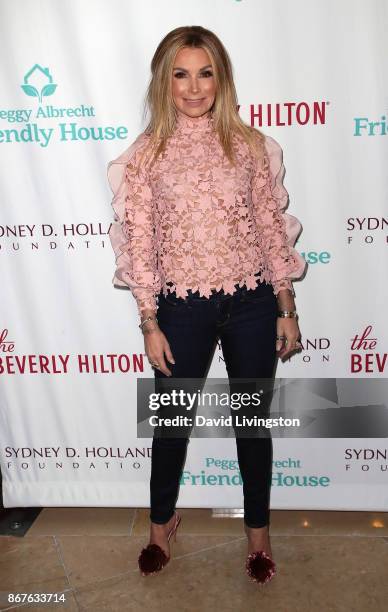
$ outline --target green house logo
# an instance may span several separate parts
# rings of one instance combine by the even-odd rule
[[[41,104],[43,96],[50,96],[55,92],[57,85],[53,83],[53,79],[48,68],[42,68],[40,65],[36,64],[24,75],[24,82],[21,86],[26,95],[38,98]]]

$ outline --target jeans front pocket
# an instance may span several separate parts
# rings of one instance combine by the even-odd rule
[[[255,289],[248,289],[244,288],[242,292],[241,299],[242,302],[250,303],[255,304],[260,304],[264,302],[276,301],[276,298],[273,292],[273,286],[264,282],[260,282]]]
[[[158,307],[165,307],[163,306],[174,308],[172,309],[178,308],[183,306],[187,306],[187,300],[181,297],[177,297],[175,293],[167,293],[166,295],[161,292],[158,297]]]

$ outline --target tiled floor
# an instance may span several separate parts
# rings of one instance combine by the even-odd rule
[[[141,577],[137,568],[137,557],[142,546],[147,543],[148,525],[148,510],[105,508],[47,508],[42,511],[26,535],[21,538],[6,536],[0,537],[0,592],[7,592],[65,592],[66,604],[35,606],[23,605],[23,609],[48,611],[52,610],[142,612],[164,611],[189,612],[223,611],[302,612],[386,612],[388,608],[388,514],[363,512],[293,511],[271,511],[272,548],[279,572],[272,582],[263,587],[250,582],[245,573],[246,542],[241,518],[213,518],[210,510],[181,509],[182,522],[178,530],[177,541],[172,544],[172,561],[159,575]],[[1,610],[11,609],[8,604],[2,603]]]

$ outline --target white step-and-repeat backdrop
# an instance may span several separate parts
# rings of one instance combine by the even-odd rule
[[[386,378],[388,370],[387,281],[388,215],[387,146],[388,122],[387,67],[387,0],[314,0],[274,1],[260,0],[166,1],[46,0],[23,2],[1,0],[0,153],[1,157],[0,270],[1,298],[0,327],[0,448],[4,506],[148,506],[151,439],[136,438],[136,379],[154,375],[146,358],[134,300],[129,291],[113,288],[114,258],[107,232],[114,217],[106,173],[107,163],[127,148],[143,128],[142,107],[152,54],[162,37],[174,27],[199,24],[214,31],[222,39],[232,58],[241,116],[282,144],[286,170],[285,185],[290,195],[289,213],[299,217],[304,229],[296,245],[310,265],[305,280],[294,283],[304,350],[285,363],[278,362],[277,378]],[[387,510],[387,438],[281,439],[274,439],[272,508]],[[178,505],[196,507],[242,507],[242,493],[233,439],[191,439]],[[221,350],[217,348],[208,377],[226,376]]]

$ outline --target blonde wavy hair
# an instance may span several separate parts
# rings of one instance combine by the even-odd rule
[[[151,77],[145,97],[143,119],[149,109],[151,118],[144,132],[150,136],[149,144],[141,157],[139,166],[146,154],[150,155],[153,150],[152,165],[164,149],[168,140],[176,128],[177,115],[172,94],[172,86],[173,66],[177,52],[183,47],[202,48],[208,53],[212,65],[216,88],[215,100],[211,110],[214,121],[214,126],[225,154],[231,163],[235,166],[235,158],[233,149],[232,138],[233,133],[239,134],[248,145],[253,153],[259,159],[263,159],[264,134],[255,128],[251,127],[242,120],[237,111],[237,95],[233,78],[233,70],[230,58],[223,44],[213,32],[200,26],[183,26],[170,31],[160,42],[151,61]]]

